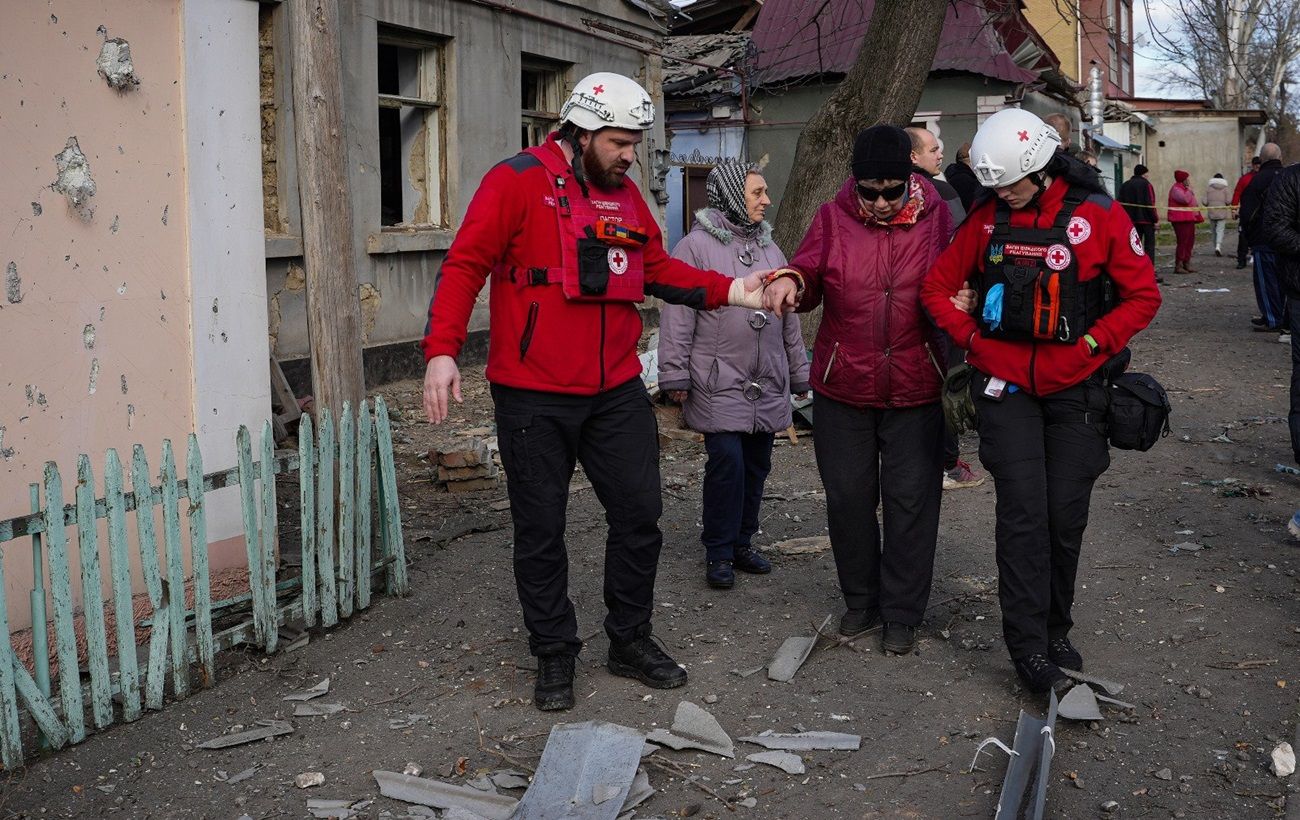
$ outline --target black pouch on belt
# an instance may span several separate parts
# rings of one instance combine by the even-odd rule
[[[579,285],[581,294],[587,296],[600,296],[606,293],[610,274],[609,265],[609,254],[610,246],[596,237],[593,229],[589,226],[586,230],[588,236],[577,241],[578,251]]]

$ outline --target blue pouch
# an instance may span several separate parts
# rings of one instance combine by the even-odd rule
[[[985,296],[982,317],[991,330],[996,330],[1000,327],[1003,303],[1004,284],[1000,283],[992,285]]]

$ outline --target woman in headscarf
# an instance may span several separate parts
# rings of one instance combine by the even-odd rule
[[[1186,170],[1175,170],[1175,183],[1168,193],[1168,217],[1173,227],[1176,238],[1175,263],[1174,273],[1188,274],[1197,272],[1190,265],[1194,247],[1196,224],[1203,221],[1204,217],[1198,207],[1199,203],[1194,192],[1187,183],[1190,175]]]
[[[770,573],[772,566],[751,543],[759,528],[759,512],[765,479],[770,471],[774,434],[792,424],[790,394],[808,391],[808,364],[797,316],[734,307],[701,313],[675,304],[662,307],[658,353],[660,387],[683,406],[684,422],[704,435],[707,454],[703,491],[702,539],[706,555],[706,583],[715,589],[733,588],[736,570],[758,574]],[[673,256],[697,267],[743,277],[756,270],[781,268],[787,260],[771,239],[771,228],[764,218],[769,203],[766,182],[758,166],[728,159],[713,168],[706,180],[709,207],[696,212],[693,228],[674,248]]]

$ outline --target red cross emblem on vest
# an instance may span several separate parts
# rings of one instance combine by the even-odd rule
[[[620,248],[615,247],[610,249],[607,254],[607,260],[610,271],[616,275],[623,275],[628,270],[628,257],[626,252]]]
[[[593,89],[593,93],[597,95],[601,94],[605,91],[603,85],[596,85]]]
[[[1087,219],[1079,216],[1072,216],[1066,229],[1068,241],[1073,245],[1077,245],[1083,242],[1089,238],[1091,234],[1091,226]]]
[[[1066,269],[1069,265],[1072,259],[1072,255],[1070,251],[1066,246],[1059,244],[1055,244],[1048,248],[1045,257],[1045,261],[1048,267],[1053,270],[1060,271]]]
[[[1023,130],[1018,132],[1018,137],[1020,141],[1029,141],[1029,135],[1027,131]]]

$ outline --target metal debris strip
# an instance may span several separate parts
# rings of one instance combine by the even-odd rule
[[[745,759],[752,762],[761,763],[780,769],[788,774],[795,775],[805,774],[806,769],[801,757],[790,752],[778,751],[767,751],[747,755]]]
[[[625,813],[639,805],[652,796],[656,790],[651,784],[647,772],[644,767],[639,767],[620,812]]]
[[[1105,691],[1108,695],[1116,696],[1122,693],[1125,687],[1125,684],[1108,680],[1081,672],[1062,667],[1061,671],[1069,677],[1076,681],[1095,685]]]
[[[676,750],[694,748],[731,758],[735,756],[733,741],[712,715],[701,707],[688,701],[682,701],[678,704],[671,730],[657,729],[645,737],[647,741]]]
[[[519,770],[500,770],[492,772],[488,775],[491,781],[498,789],[526,789],[531,782],[527,773]]]
[[[266,739],[277,736],[290,734],[295,731],[293,726],[286,721],[276,720],[258,720],[258,727],[233,734],[220,736],[196,745],[196,749],[222,749]]]
[[[339,703],[296,703],[293,714],[294,717],[306,717],[331,716],[340,712],[347,710],[347,707]]]
[[[282,700],[291,702],[300,701],[309,701],[315,698],[326,695],[329,691],[331,680],[328,676],[308,689],[298,692],[292,693],[282,698]]]
[[[1022,817],[1031,820],[1040,820],[1044,817],[1046,796],[1051,761],[1055,752],[1054,728],[1058,712],[1057,694],[1051,692],[1048,713],[1045,719],[1038,719],[1024,711],[1020,712],[1012,747],[1008,747],[995,737],[986,738],[977,748],[971,767],[972,772],[979,755],[989,744],[995,745],[1008,754],[1009,758],[996,810],[995,820],[1014,820]],[[1034,788],[1026,794],[1032,777]]]
[[[769,730],[754,736],[740,737],[741,741],[763,746],[770,749],[792,751],[831,750],[859,750],[861,743],[861,736],[852,734],[821,731],[804,732],[792,734],[775,733]]]
[[[768,667],[768,679],[789,683],[814,649],[819,638],[832,620],[832,616],[828,615],[812,636],[787,638],[779,649]]]
[[[532,783],[511,816],[519,820],[615,820],[621,813],[636,778],[645,737],[641,732],[631,728],[601,721],[590,721],[576,724],[558,724],[552,728]]]
[[[519,801],[507,796],[482,791],[466,786],[459,786],[385,770],[373,770],[373,774],[381,795],[404,802],[446,810],[457,809],[467,810],[488,820],[511,820]]]
[[[1059,704],[1059,715],[1064,718],[1077,721],[1092,721],[1104,719],[1093,690],[1086,684],[1079,684],[1072,687]]]

